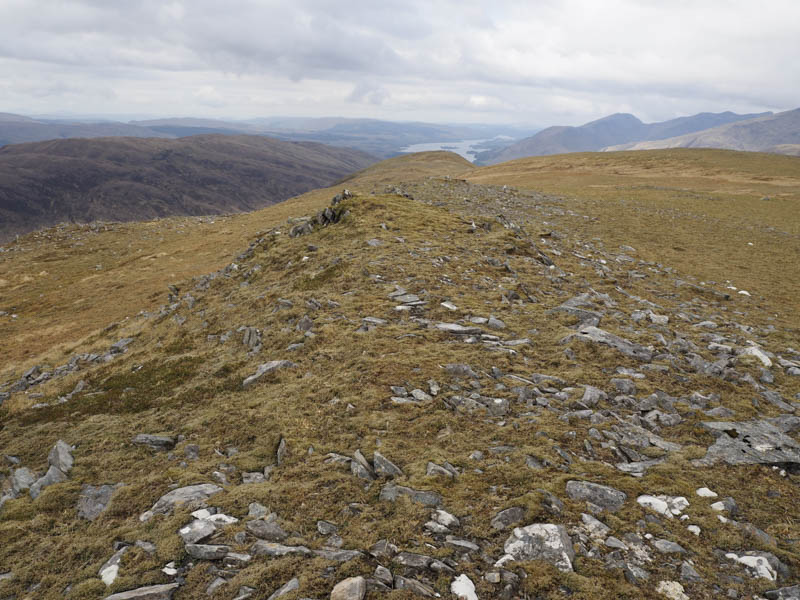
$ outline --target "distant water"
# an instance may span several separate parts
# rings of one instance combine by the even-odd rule
[[[401,150],[402,153],[409,153],[444,150],[454,152],[473,163],[475,159],[475,155],[479,150],[475,149],[484,143],[490,141],[495,138],[466,140],[454,142],[442,142],[424,143],[411,145]]]

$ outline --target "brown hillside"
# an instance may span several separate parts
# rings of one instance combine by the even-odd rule
[[[61,222],[120,221],[144,220],[175,215],[203,215],[240,212],[260,208],[330,183],[373,162],[373,158],[359,151],[304,142],[296,143],[255,136],[204,135],[175,140],[129,138],[74,139],[29,143],[0,148],[0,242],[14,235]]]

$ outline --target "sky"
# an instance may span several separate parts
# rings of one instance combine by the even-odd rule
[[[800,5],[799,0],[571,0],[485,1],[456,0],[0,0],[0,111],[31,115],[102,115],[114,117],[182,116],[239,119],[273,116],[337,116],[456,123],[495,123],[543,126],[557,124],[575,125],[616,112],[631,112],[648,122],[708,111],[762,112],[800,107]]]

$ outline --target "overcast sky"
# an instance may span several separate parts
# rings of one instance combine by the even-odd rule
[[[578,124],[615,112],[632,112],[647,122],[700,112],[784,110],[800,106],[800,0],[530,0],[526,1],[366,0],[0,0],[0,112],[31,114],[135,115],[246,118],[262,116],[339,116],[447,122],[520,123],[533,125]]]

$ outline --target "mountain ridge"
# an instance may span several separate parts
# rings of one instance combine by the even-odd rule
[[[800,108],[780,113],[767,115],[726,124],[700,131],[658,140],[624,143],[604,148],[605,151],[662,149],[669,148],[716,148],[758,152],[773,149],[781,150],[781,146],[791,146],[786,149],[791,154],[793,145],[800,144]]]
[[[702,113],[655,123],[646,124],[631,114],[619,113],[596,120],[577,127],[565,126],[556,126],[545,129],[531,137],[520,141],[500,150],[478,154],[477,159],[480,164],[495,164],[528,156],[559,154],[573,152],[598,151],[609,146],[649,139],[656,139],[706,129],[714,125],[752,118],[755,115],[739,115],[729,111],[721,113]]]

